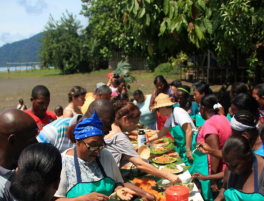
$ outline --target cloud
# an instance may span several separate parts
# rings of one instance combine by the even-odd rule
[[[27,38],[27,36],[25,36],[19,33],[11,34],[7,32],[4,32],[0,37],[0,47],[3,44],[7,43],[11,43],[17,41]]]
[[[18,4],[24,7],[27,13],[29,14],[33,14],[37,15],[41,14],[44,10],[48,9],[48,4],[43,0],[33,0],[34,3],[33,4],[31,0],[18,0]]]

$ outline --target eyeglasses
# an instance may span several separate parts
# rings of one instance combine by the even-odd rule
[[[84,142],[84,140],[81,141],[86,145],[86,146],[89,151],[95,151],[99,149],[100,152],[104,147],[105,149],[106,145],[104,141],[104,145],[96,147],[89,146],[88,144]]]

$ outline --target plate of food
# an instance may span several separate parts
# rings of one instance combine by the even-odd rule
[[[153,143],[155,144],[152,143],[152,145],[150,149],[151,149],[151,154],[164,154],[171,151],[175,148],[174,143],[170,142],[163,142],[162,144],[156,143],[157,144]]]
[[[173,163],[177,161],[177,158],[172,157],[165,155],[164,156],[156,157],[152,159],[153,162],[159,164],[168,164]]]
[[[192,192],[194,187],[194,183],[190,182],[192,183],[184,183],[176,184],[174,185],[179,185],[187,187],[189,190],[189,194],[191,194],[191,192]]]
[[[173,164],[175,163],[171,163],[169,164],[168,164],[164,166],[160,166],[159,168],[160,170],[168,173],[177,174],[183,172],[183,168],[179,165]]]

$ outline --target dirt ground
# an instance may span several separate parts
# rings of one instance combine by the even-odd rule
[[[8,108],[16,108],[18,104],[18,99],[23,98],[25,103],[27,107],[31,106],[30,98],[32,89],[35,86],[40,84],[47,86],[50,91],[51,95],[51,99],[49,107],[49,110],[53,111],[56,106],[61,105],[64,109],[68,103],[68,99],[67,95],[70,89],[74,86],[81,86],[85,88],[88,92],[93,92],[95,89],[96,83],[101,82],[107,83],[107,75],[110,71],[106,71],[108,70],[98,73],[85,74],[69,75],[61,75],[40,77],[24,78],[0,79],[1,92],[0,101],[2,103],[0,106],[0,112]],[[132,74],[136,77],[137,81],[133,83],[130,83],[131,87],[131,92],[137,89],[142,90],[146,94],[150,94],[154,91],[155,87],[153,83],[155,77],[152,73],[142,72],[136,72]],[[219,84],[218,86],[214,86],[215,91],[220,88]],[[167,79],[168,82],[170,82],[174,79]],[[183,84],[192,85],[189,83],[183,82]]]

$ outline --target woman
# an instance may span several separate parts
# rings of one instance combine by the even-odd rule
[[[230,123],[227,118],[223,115],[219,113],[219,108],[218,104],[217,99],[214,95],[206,95],[201,98],[200,112],[203,119],[205,119],[205,122],[197,136],[197,143],[201,142],[205,142],[212,148],[220,150],[223,146],[228,137],[230,137],[232,133]],[[216,174],[224,171],[225,167],[225,163],[221,160],[216,157],[207,154],[207,159],[208,163],[206,167],[203,168],[208,169],[208,175]],[[213,193],[218,192],[218,180],[211,180],[211,189]]]
[[[247,139],[241,136],[231,136],[226,142],[222,150],[224,160],[229,170],[228,175],[227,185],[222,188],[227,190],[224,191],[224,199],[227,201],[231,201],[264,200],[264,188],[263,190],[264,182],[264,172],[263,170],[264,166],[264,162],[262,157],[253,154],[250,144]],[[222,200],[219,196],[216,200]]]
[[[248,111],[252,113],[255,117],[258,122],[259,118],[259,113],[258,109],[259,105],[257,101],[249,94],[247,94],[241,93],[234,97],[231,102],[231,112],[232,114],[236,114],[238,111],[243,109]]]
[[[153,166],[141,159],[133,147],[127,136],[122,132],[125,131],[129,132],[133,131],[140,118],[140,112],[137,106],[130,102],[126,103],[127,102],[118,101],[114,103],[114,107],[116,112],[115,122],[112,126],[112,131],[105,136],[105,141],[107,145],[107,149],[111,152],[115,159],[115,160],[119,167],[122,167],[129,162],[133,163],[137,168],[146,173],[162,178],[167,179],[173,183],[179,183],[180,181],[177,175],[167,173],[159,170]]]
[[[240,110],[232,117],[231,124],[232,132],[232,136],[242,136],[246,137],[249,141],[251,145],[253,151],[261,151],[258,149],[262,149],[262,145],[257,128],[256,127],[256,123],[257,121],[254,115],[250,112],[246,110]],[[198,150],[204,153],[209,154],[216,157],[220,159],[223,159],[222,152],[221,150],[213,149],[207,144],[205,143],[200,142],[197,146],[198,146]]]
[[[152,95],[144,95],[142,91],[140,90],[135,90],[133,94],[134,101],[133,103],[139,108],[141,113],[139,122],[150,128],[148,129],[156,130],[157,128],[157,115],[156,113],[152,113],[149,109],[150,102],[151,96]]]
[[[15,177],[10,187],[10,191],[11,193],[17,201],[51,201],[59,185],[62,166],[61,157],[60,153],[53,145],[44,143],[37,143],[39,144],[34,144],[24,149],[19,158],[18,163],[18,167],[16,171]]]
[[[199,113],[199,106],[194,102],[190,101],[190,92],[191,90],[189,86],[184,85],[180,87],[179,87],[177,91],[177,97],[179,104],[179,106],[185,110],[191,117],[191,118],[195,118],[195,115]]]
[[[247,85],[242,82],[236,82],[232,84],[231,89],[229,95],[231,100],[239,94],[242,93],[248,93],[248,89]],[[229,115],[228,113],[227,117],[231,122],[231,118],[234,114],[232,113],[231,106],[229,109]]]
[[[79,107],[84,105],[85,100],[86,90],[83,88],[79,86],[74,86],[70,91],[68,95],[69,101],[68,99],[69,103],[67,106],[64,110],[63,115],[64,118],[69,117],[74,117],[75,115],[82,114],[82,113]]]
[[[168,131],[170,131],[175,140],[177,145],[175,149],[179,154],[186,165],[191,165],[193,160],[191,150],[195,148],[196,144],[192,144],[193,137],[193,133],[197,131],[190,117],[186,111],[179,107],[172,108],[174,103],[172,103],[168,95],[161,93],[155,99],[156,104],[154,108],[159,111],[162,116],[168,116],[163,128],[156,134],[149,138],[150,142],[154,141],[165,136]]]
[[[258,127],[259,125],[259,129],[264,122],[264,84],[259,84],[255,86],[253,90],[252,96],[256,99],[259,104],[259,115],[260,117]]]
[[[118,89],[117,86],[116,80],[120,78],[120,76],[116,73],[109,73],[107,77],[108,77],[107,87],[108,85],[112,91],[113,92],[117,92]]]
[[[176,80],[172,81],[169,85],[170,86],[170,90],[175,99],[175,102],[177,102],[177,91],[179,87],[182,87],[182,84],[180,80]]]
[[[156,88],[152,94],[149,107],[149,110],[153,112],[154,114],[156,111],[156,109],[154,109],[155,103],[155,98],[161,93],[169,95],[170,99],[174,102],[175,102],[175,98],[174,98],[172,93],[166,80],[162,75],[158,75],[160,76],[156,76],[154,80],[154,84],[156,87]],[[167,116],[162,116],[157,110],[157,130],[161,130],[163,127],[167,119]],[[169,131],[165,136],[173,139]]]
[[[242,82],[236,82],[232,84],[231,88],[230,93],[229,95],[231,100],[239,94],[242,93],[248,93],[248,89],[247,85]]]
[[[201,100],[205,95],[213,94],[213,93],[209,85],[201,81],[199,81],[193,84],[193,89],[194,99],[196,103],[196,104],[200,106]],[[205,120],[202,118],[200,114],[197,114],[195,118],[196,120],[196,126],[199,127],[203,125]],[[223,107],[222,108],[221,104],[217,103],[218,105],[220,115],[221,114],[225,115]]]
[[[255,154],[257,154],[263,156],[263,149],[261,140],[259,136],[258,131],[256,127],[256,120],[253,114],[250,112],[246,110],[239,110],[233,117],[231,121],[232,135],[233,136],[244,136],[249,142]],[[196,146],[198,146],[198,150],[202,152],[202,153],[209,154],[218,158],[222,160],[223,158],[222,154],[222,150],[213,149],[205,143],[200,143]],[[217,175],[213,175],[206,176],[199,174],[201,173],[196,173],[191,177],[201,180],[207,180],[214,179]],[[219,179],[223,178],[224,174],[223,173],[218,175]]]
[[[117,79],[116,81],[118,92],[117,90],[118,94],[125,93],[127,94],[126,83],[124,79],[120,78],[121,79]]]
[[[106,149],[102,149],[105,147],[104,143],[103,124],[99,119],[95,110],[90,118],[85,118],[79,123],[77,125],[74,130],[74,136],[68,136],[73,143],[76,142],[76,147],[69,149],[62,153],[62,164],[61,181],[58,190],[55,195],[59,201],[70,200],[70,198],[74,198],[82,200],[109,200],[108,196],[114,192],[116,192],[118,197],[124,200],[130,200],[132,197],[133,191],[123,187],[123,179],[111,154]],[[68,135],[72,132],[67,132]],[[126,192],[126,195],[123,193]]]

